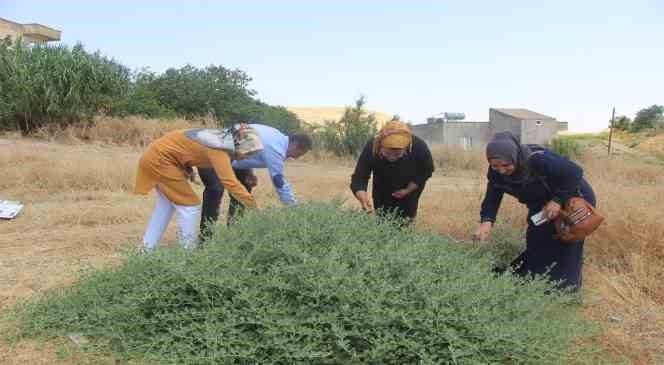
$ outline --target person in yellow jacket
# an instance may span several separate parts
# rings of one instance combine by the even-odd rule
[[[231,159],[240,159],[263,149],[260,141],[250,129],[243,132],[243,142],[238,145],[227,130],[203,129],[190,129],[173,131],[152,142],[144,153],[139,162],[134,193],[146,195],[154,188],[157,196],[157,201],[143,239],[144,249],[149,252],[156,248],[174,212],[178,226],[178,244],[189,249],[196,247],[199,235],[200,199],[194,192],[188,180],[193,167],[212,167],[226,190],[246,208],[256,208],[255,199],[238,180],[231,167]]]

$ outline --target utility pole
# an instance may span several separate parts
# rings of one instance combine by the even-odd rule
[[[615,111],[615,107],[613,107],[612,115],[611,120],[609,136],[608,143],[608,154],[610,158],[611,152],[612,134],[614,126]]]

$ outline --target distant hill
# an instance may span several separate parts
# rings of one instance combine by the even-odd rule
[[[346,107],[287,107],[288,110],[294,113],[303,121],[309,124],[315,125],[319,125],[329,120],[333,121],[337,121],[342,117]],[[392,119],[392,115],[386,113],[373,111],[367,111],[374,114],[376,118],[379,127],[383,125],[386,122]]]

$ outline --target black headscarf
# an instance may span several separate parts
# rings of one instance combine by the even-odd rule
[[[515,168],[514,172],[510,175],[502,175],[502,178],[509,182],[514,183],[526,184],[532,182],[536,177],[532,172],[528,162],[532,154],[531,149],[526,145],[520,144],[520,139],[511,133],[506,131],[497,133],[493,136],[486,148],[486,154],[487,160],[498,159],[513,164]]]

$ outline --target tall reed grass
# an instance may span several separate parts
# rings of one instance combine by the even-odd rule
[[[46,125],[64,126],[83,121],[88,121],[95,115],[110,108],[112,100],[126,93],[129,87],[130,77],[129,69],[117,62],[98,53],[88,53],[80,43],[71,48],[65,45],[51,45],[41,44],[30,46],[19,41],[11,46],[0,44],[0,121],[0,129],[19,130],[25,133],[30,133]]]

